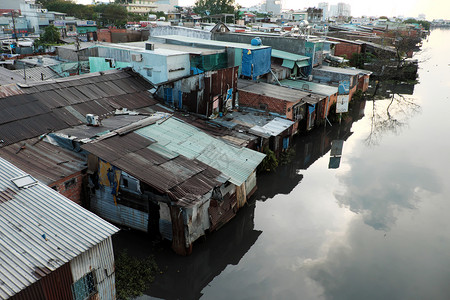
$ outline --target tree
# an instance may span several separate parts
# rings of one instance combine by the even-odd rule
[[[117,4],[110,3],[108,4],[99,4],[94,7],[95,12],[99,14],[98,22],[103,26],[110,26],[112,25],[118,27],[123,27],[127,23],[128,19],[128,13],[125,7]]]
[[[41,34],[40,38],[36,39],[33,43],[34,48],[39,51],[40,50],[47,48],[48,46],[58,44],[60,40],[60,34],[57,28],[53,25],[48,25],[45,29],[43,34]]]
[[[409,24],[418,24],[422,25],[423,28],[428,31],[429,30],[430,30],[431,23],[427,21],[423,20],[417,20],[413,18],[410,18],[406,20],[402,23]]]
[[[227,14],[234,14],[236,9],[235,5],[234,0],[197,0],[195,3],[194,8],[194,12],[201,15],[213,15],[226,13]]]

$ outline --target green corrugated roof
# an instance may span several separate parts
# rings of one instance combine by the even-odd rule
[[[265,157],[263,153],[257,152],[247,148],[238,148],[207,134],[193,126],[172,117],[159,124],[157,123],[134,131],[141,135],[156,141],[171,153],[176,153],[191,159],[196,159],[220,171],[225,175],[230,177],[230,182],[237,185],[244,183],[251,174]],[[160,154],[164,155],[162,150]]]
[[[289,60],[291,60],[295,62],[298,61],[303,61],[305,60],[309,62],[309,57],[291,53],[274,49],[272,49],[272,55],[270,56],[274,57]]]

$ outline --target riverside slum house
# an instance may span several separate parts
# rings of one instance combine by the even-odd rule
[[[238,90],[239,92],[239,106],[249,107],[278,114],[280,116],[294,122],[292,131],[288,136],[283,136],[283,148],[289,144],[289,139],[293,134],[311,129],[314,126],[315,120],[323,120],[326,103],[326,97],[310,92],[303,92],[285,87],[259,82],[260,83],[244,80],[239,80]],[[315,114],[316,108],[318,112]],[[274,149],[276,152],[278,149]]]
[[[12,84],[0,86],[0,152],[0,156],[22,168],[33,176],[77,203],[82,204],[85,198],[81,188],[86,183],[86,159],[79,153],[73,152],[42,141],[45,135],[55,131],[85,123],[86,114],[106,115],[119,108],[126,107],[133,109],[148,107],[157,103],[150,96],[147,90],[152,87],[149,83],[130,71],[111,71],[100,74],[88,74],[78,78],[74,77],[57,79],[52,81],[30,82],[26,84]]]
[[[130,43],[126,45],[120,45],[106,44],[88,49],[93,56],[89,57],[91,71],[102,71],[113,68],[129,66],[155,85],[154,95],[166,104],[177,109],[181,109],[205,116],[210,116],[231,109],[235,98],[237,81],[238,67],[229,62],[227,52],[223,49],[206,49],[174,45],[166,45],[155,43],[142,43]],[[110,65],[111,60],[115,65]]]
[[[113,164],[108,168],[110,177],[101,181],[98,174],[104,174],[98,157],[86,156],[86,150],[81,150],[80,146],[95,137],[113,142],[114,138],[107,140],[105,133],[121,128],[128,128],[141,125],[132,124],[142,120],[143,116],[128,113],[126,108],[139,109],[141,113],[148,114],[160,108],[153,99],[148,91],[152,85],[130,70],[114,70],[103,72],[19,86],[15,85],[4,88],[1,103],[6,105],[3,109],[7,116],[0,125],[4,148],[14,144],[13,149],[22,149],[18,153],[14,152],[10,156],[19,154],[28,155],[27,143],[23,148],[23,141],[38,138],[39,144],[49,142],[85,156],[82,173],[92,194],[86,192],[85,204],[98,214],[114,222],[144,231],[159,231],[164,238],[171,239],[176,252],[182,254],[189,253],[193,241],[204,233],[218,228],[232,217],[256,188],[256,180],[255,169],[264,157],[263,154],[241,147],[229,148],[227,144],[212,138],[208,139],[202,131],[200,137],[211,145],[220,145],[220,148],[206,149],[207,155],[214,155],[213,161],[224,161],[225,166],[231,165],[238,177],[230,180],[219,171],[192,158],[187,158],[170,155],[165,157],[160,155],[158,145],[153,146],[158,150],[147,149],[154,141],[150,138],[137,138],[137,145],[133,134],[127,135],[120,140],[115,153],[128,154],[135,158],[132,165],[127,167],[124,173],[130,175],[123,182],[124,189],[100,199],[110,201],[109,206],[104,203],[96,206],[95,196],[100,188],[103,193],[107,188],[111,193],[111,169],[117,171],[115,184],[119,184],[121,169]],[[153,198],[132,192],[127,194],[127,185],[135,183],[131,178],[138,178],[153,191],[157,191]],[[125,200],[130,194],[136,197],[121,203],[119,195],[124,195]],[[66,163],[55,157],[51,165],[58,165]],[[101,120],[101,126],[89,126],[85,125],[88,119],[95,125]],[[181,210],[185,213],[174,214],[174,220],[170,215],[170,211]],[[160,190],[167,184],[174,190]],[[106,146],[100,150],[100,154],[108,153]],[[223,185],[227,193],[221,194],[219,188]],[[204,213],[196,215],[201,204]],[[147,170],[155,171],[163,177],[156,176]],[[108,118],[117,110],[120,115]],[[11,115],[10,107],[15,108],[15,114]],[[29,168],[40,174],[39,168]],[[229,149],[228,153],[222,153],[223,149]],[[71,176],[67,173],[61,171],[62,175]],[[192,213],[196,222],[192,223]],[[41,154],[50,157],[51,153]],[[137,155],[133,152],[141,150]],[[151,163],[156,165],[150,168]]]
[[[0,272],[1,276],[0,299],[59,299],[64,300],[93,298],[98,299],[116,299],[114,257],[111,236],[119,230],[104,220],[69,200],[4,159],[0,157]]]
[[[88,169],[91,174],[92,194],[90,200],[90,208],[99,215],[113,222],[142,231],[161,234],[163,238],[172,241],[172,246],[175,252],[182,255],[191,254],[193,242],[206,233],[217,229],[231,219],[256,189],[256,168],[266,155],[246,148],[233,146],[202,131],[166,113],[156,113],[149,116],[129,115],[135,122],[122,127],[111,128],[112,123],[120,124],[120,116],[113,116],[101,122],[109,125],[88,128],[84,125],[56,132],[51,138],[57,140],[70,140],[81,145],[81,148],[89,154]]]
[[[337,102],[338,96],[339,91],[337,86],[326,85],[317,83],[312,81],[286,79],[279,82],[281,85],[289,88],[319,95],[326,97],[324,109],[320,110],[323,114],[318,113],[318,119],[323,120],[327,119],[330,113],[332,105]],[[311,107],[311,110],[316,109]]]

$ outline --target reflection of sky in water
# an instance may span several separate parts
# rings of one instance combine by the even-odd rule
[[[342,160],[339,169],[328,170],[329,154],[320,158],[306,170],[300,170],[303,180],[287,195],[277,195],[265,201],[256,203],[255,218],[255,230],[262,230],[262,234],[237,265],[228,265],[202,292],[205,299],[336,299],[350,300],[357,299],[450,299],[450,219],[448,215],[450,210],[448,176],[450,170],[448,120],[450,90],[447,84],[450,73],[448,47],[443,46],[450,38],[450,31],[435,31],[430,39],[430,43],[437,43],[426,53],[431,59],[422,66],[420,72],[420,84],[415,86],[413,98],[421,108],[419,112],[403,120],[407,123],[400,131],[385,130],[376,144],[369,144],[366,140],[371,131],[371,103],[366,104],[366,117],[353,125],[353,135],[344,143]],[[385,112],[389,101],[378,101],[379,113]]]

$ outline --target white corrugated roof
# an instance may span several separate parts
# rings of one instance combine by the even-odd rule
[[[61,195],[38,181],[27,188],[19,188],[11,180],[28,174],[0,157],[0,299],[6,299],[24,289],[41,278],[40,274],[53,271],[118,231],[119,229]]]
[[[266,136],[268,137],[273,136],[277,136],[294,124],[294,122],[289,120],[277,117],[276,118],[272,120],[268,123],[263,126],[257,126],[259,125],[253,126],[250,130],[250,132],[253,133],[257,134],[259,136]]]

